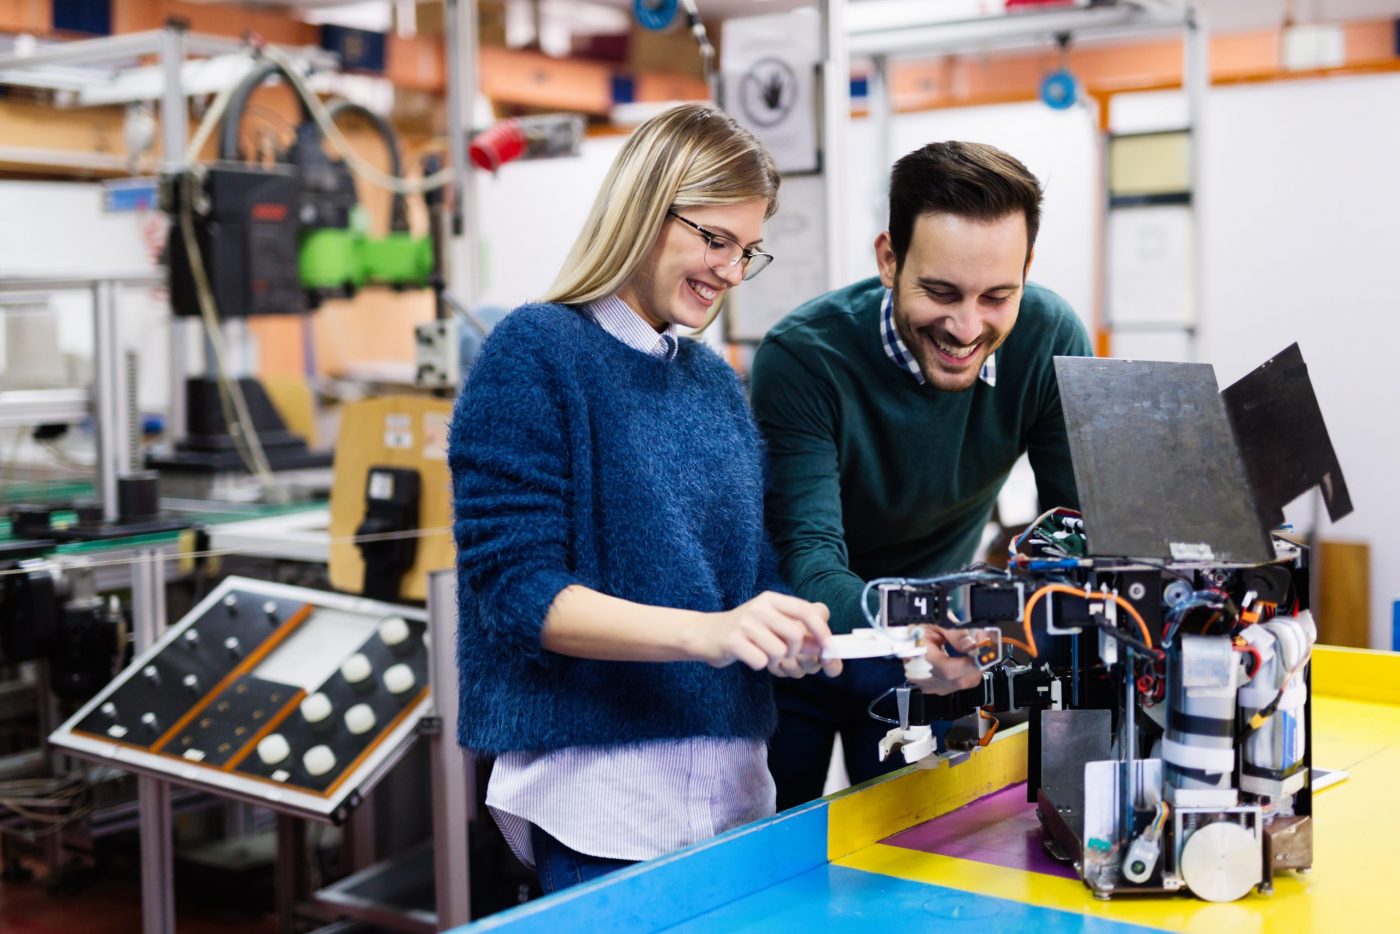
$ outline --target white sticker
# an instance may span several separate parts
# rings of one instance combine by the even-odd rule
[[[425,413],[423,420],[423,440],[422,457],[426,460],[435,460],[446,461],[447,454],[450,416],[442,413]]]
[[[1169,546],[1173,560],[1180,561],[1214,561],[1213,548],[1207,543],[1192,543],[1170,542]]]
[[[392,498],[394,493],[394,476],[386,471],[373,471],[370,475],[368,487],[368,495],[370,499],[381,500],[388,500]]]
[[[386,448],[395,449],[410,449],[413,445],[412,419],[410,415],[399,413],[386,415],[384,442]]]
[[[274,781],[281,782],[286,782],[290,777],[290,773],[285,770],[277,770],[272,773],[271,777]],[[280,794],[279,796],[275,800],[280,799]]]
[[[183,757],[188,760],[196,762],[202,762],[206,755],[201,750],[190,748],[183,753]]]

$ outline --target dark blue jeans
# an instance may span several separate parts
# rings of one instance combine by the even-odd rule
[[[889,688],[904,683],[902,663],[894,659],[847,660],[841,675],[833,679],[820,674],[799,679],[773,679],[780,724],[769,745],[769,767],[776,785],[776,810],[783,811],[821,796],[831,758],[834,737],[838,732],[842,738],[844,763],[853,786],[906,765],[897,753],[882,763],[878,759],[878,743],[892,726],[868,716],[868,704]],[[879,708],[884,715],[892,717],[895,707],[888,700]]]
[[[618,869],[635,864],[631,861],[596,857],[580,853],[564,845],[535,825],[531,825],[531,840],[537,873],[543,894],[547,895],[562,889],[598,878]]]

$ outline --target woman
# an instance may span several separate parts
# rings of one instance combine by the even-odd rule
[[[712,321],[725,292],[772,260],[758,248],[762,222],[774,212],[779,178],[770,156],[750,134],[710,105],[684,105],[637,127],[617,157],[559,277],[543,302],[517,308],[489,337],[456,407],[450,447],[459,566],[460,742],[470,749],[497,756],[486,800],[517,856],[535,868],[547,892],[653,857],[773,812],[775,797],[764,748],[776,722],[768,677],[839,672],[839,662],[820,663],[820,647],[829,636],[826,607],[785,594],[762,520],[762,458],[758,437],[734,372],[700,342],[677,339],[676,328],[700,328]]]

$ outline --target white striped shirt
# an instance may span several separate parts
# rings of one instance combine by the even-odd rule
[[[776,790],[767,766],[766,745],[761,740],[694,737],[603,747],[569,747],[541,752],[508,751],[497,758],[488,783],[486,803],[516,856],[527,866],[535,865],[529,827],[534,824],[566,846],[587,855],[622,860],[647,860],[774,813]],[[678,346],[674,325],[659,334],[616,295],[582,307],[582,311],[617,339],[642,353],[673,360]]]

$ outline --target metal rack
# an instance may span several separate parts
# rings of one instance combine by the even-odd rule
[[[160,30],[51,45],[27,54],[0,54],[0,83],[78,92],[80,105],[84,85],[107,84],[134,59],[154,56],[160,71],[161,172],[183,170],[189,135],[186,80],[191,56],[214,56],[241,52],[244,42],[188,33],[182,23],[170,22]],[[0,425],[30,424],[35,419],[78,419],[92,406],[99,439],[99,485],[106,514],[116,514],[116,477],[129,466],[133,455],[124,425],[131,401],[122,372],[116,297],[117,286],[163,284],[163,269],[78,275],[33,275],[0,277],[0,293],[88,287],[93,291],[97,373],[93,391],[65,390],[0,393]],[[470,921],[466,834],[471,788],[467,756],[456,744],[455,623],[454,573],[449,571],[435,575],[429,600],[430,629],[434,646],[432,681],[439,728],[432,738],[432,781],[435,806],[439,808],[434,841],[436,928],[448,928]],[[476,84],[476,0],[444,0],[447,26],[448,92],[451,135],[449,151],[459,195],[448,281],[454,292],[470,299],[476,278],[477,239],[472,196],[473,170],[466,156],[466,135]],[[175,931],[170,784],[143,776],[139,788],[143,928],[148,934]],[[168,545],[137,547],[131,567],[134,631],[138,653],[155,644],[165,627],[164,586]],[[0,160],[100,171],[127,171],[131,167],[123,157],[80,153],[0,144]],[[183,384],[187,370],[182,334],[176,333],[171,340],[169,429],[174,437],[186,433]],[[337,64],[338,58],[320,49],[284,49],[291,56],[321,66]],[[113,65],[109,73],[83,73],[74,66]]]
[[[48,422],[73,422],[83,420],[91,411],[97,445],[97,489],[106,521],[118,516],[117,480],[135,467],[130,422],[134,402],[126,372],[117,298],[118,287],[161,285],[164,281],[163,269],[98,271],[84,274],[36,274],[0,276],[0,294],[86,289],[91,292],[94,330],[94,384],[91,391],[76,389],[0,391],[0,425],[19,426]]]

